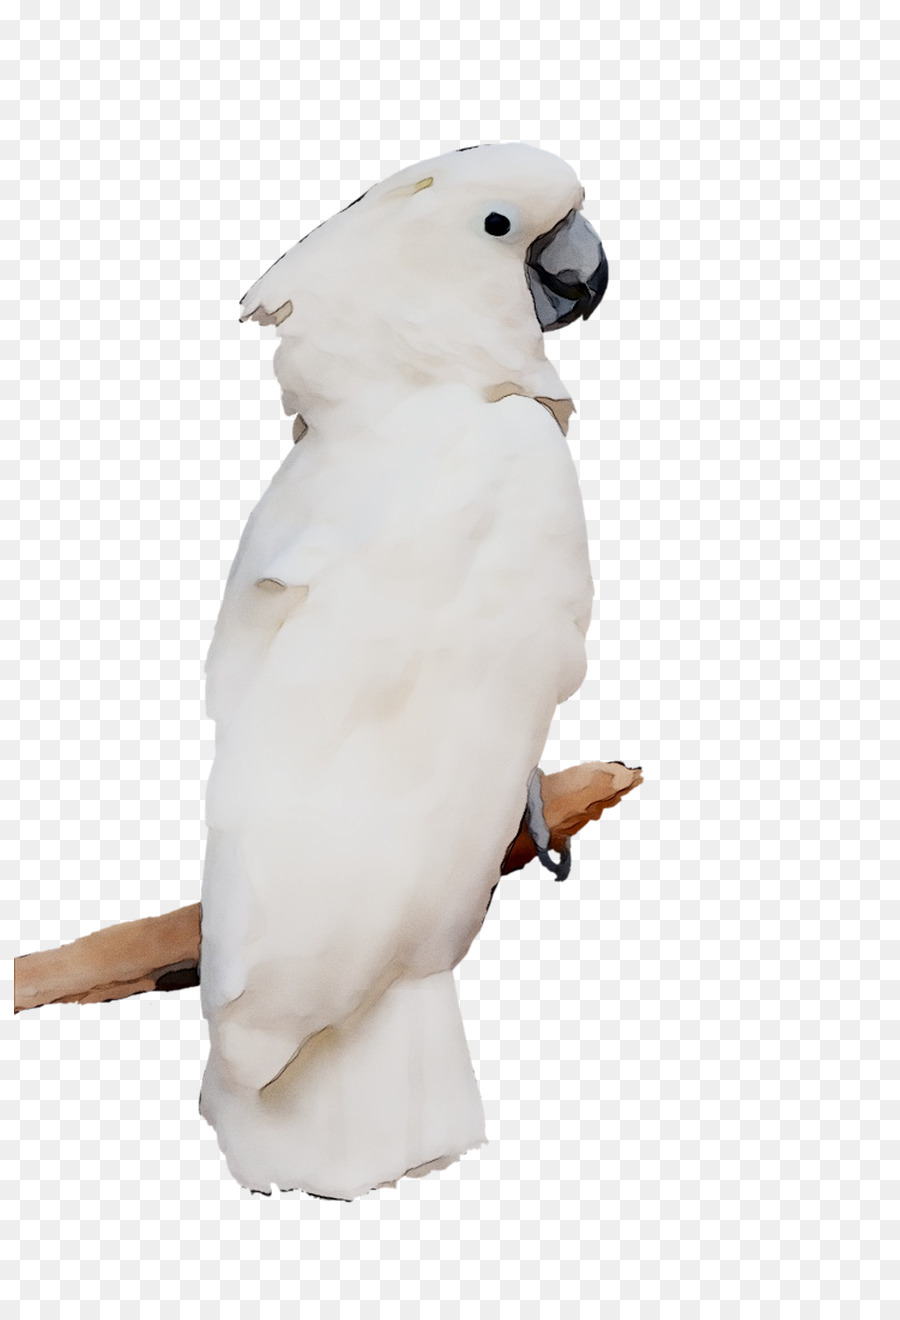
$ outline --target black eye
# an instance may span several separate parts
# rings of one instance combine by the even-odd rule
[[[507,234],[511,227],[511,221],[505,216],[496,212],[492,212],[486,218],[484,222],[485,231],[492,236],[502,236]]]

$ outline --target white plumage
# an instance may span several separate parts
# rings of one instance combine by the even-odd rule
[[[505,852],[523,818],[529,774],[538,763],[555,707],[581,684],[592,590],[581,497],[561,426],[568,396],[543,352],[541,326],[524,268],[533,242],[580,208],[583,191],[567,164],[534,148],[508,144],[452,153],[394,175],[305,238],[264,275],[242,301],[244,315],[278,323],[276,370],[287,409],[301,414],[306,428],[249,520],[227,586],[208,662],[208,700],[218,736],[207,804],[209,843],[202,895],[201,994],[212,1047],[200,1100],[236,1179],[250,1189],[293,1188],[342,1199],[448,1162],[485,1140],[482,1107],[470,1061],[452,974],[481,925]],[[506,235],[485,232],[491,214],[511,221]]]

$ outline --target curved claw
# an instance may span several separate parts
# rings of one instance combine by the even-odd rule
[[[550,854],[551,834],[544,815],[541,785],[543,773],[537,766],[529,777],[525,821],[528,832],[534,844],[537,856],[543,866],[554,874],[555,879],[559,882],[565,880],[570,873],[571,865],[570,841],[567,837],[559,851],[559,861],[554,861]]]

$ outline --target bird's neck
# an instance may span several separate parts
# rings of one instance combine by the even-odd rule
[[[285,411],[300,415],[308,426],[322,427],[360,417],[373,420],[386,415],[414,395],[437,386],[465,386],[490,403],[511,394],[566,401],[570,398],[556,371],[541,351],[503,352],[500,346],[481,345],[478,352],[432,354],[426,345],[411,346],[401,355],[391,351],[392,345],[370,345],[368,353],[355,353],[356,345],[342,340],[320,345],[311,339],[283,336],[275,356],[275,372],[282,386]]]

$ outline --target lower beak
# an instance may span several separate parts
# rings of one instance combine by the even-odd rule
[[[579,212],[573,210],[550,231],[533,242],[526,256],[526,275],[542,331],[555,330],[581,317],[587,319],[601,302],[608,284],[608,264],[600,239],[590,224]]]

